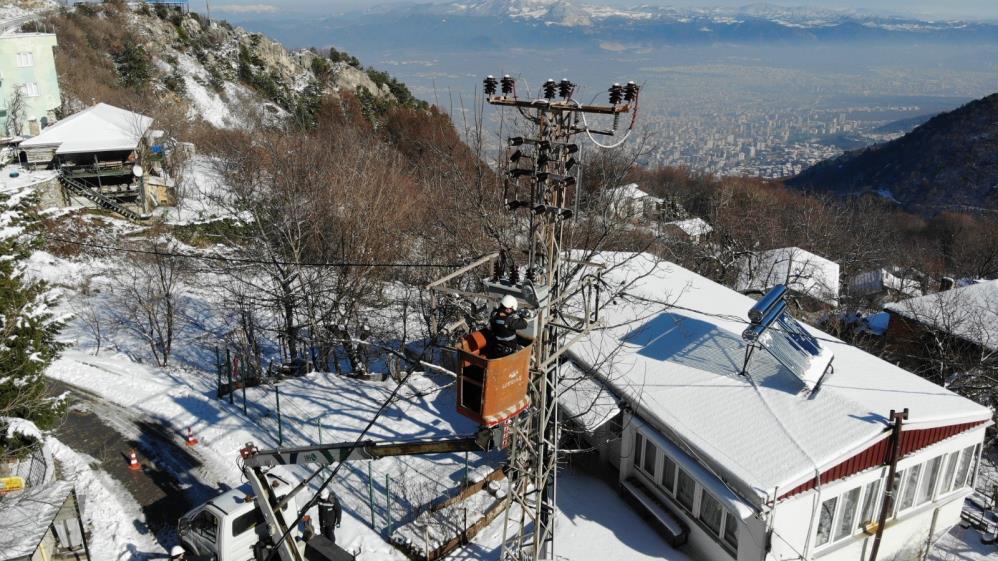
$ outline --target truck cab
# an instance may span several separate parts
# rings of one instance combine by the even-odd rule
[[[178,522],[178,532],[182,546],[196,558],[217,561],[254,561],[254,547],[262,538],[266,539],[267,533],[263,518],[252,497],[253,493],[248,484],[221,494],[185,514]],[[269,472],[266,477],[278,496],[282,496],[292,489],[291,479]],[[293,497],[280,512],[286,523],[292,523],[297,516],[298,506]],[[293,534],[296,539],[301,535],[296,527]]]

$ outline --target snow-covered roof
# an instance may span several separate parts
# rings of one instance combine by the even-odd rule
[[[706,221],[699,217],[690,218],[690,219],[668,222],[663,226],[672,226],[682,231],[691,238],[697,238],[708,234],[714,230]]]
[[[849,282],[850,290],[855,294],[860,296],[878,293],[884,290],[892,290],[900,294],[910,297],[922,296],[921,283],[917,280],[906,275],[893,266],[890,270],[882,268],[857,274]]]
[[[991,350],[998,350],[998,280],[991,280],[890,304],[885,309],[938,330],[961,338]]]
[[[23,491],[11,493],[0,500],[0,561],[30,557],[35,551],[61,507],[71,492],[74,485],[64,480],[35,487],[30,487]]]
[[[39,135],[24,141],[20,145],[21,149],[55,147],[57,154],[134,150],[142,137],[153,122],[152,118],[103,103],[100,103],[64,119],[43,130]]]
[[[562,420],[572,422],[587,432],[593,432],[610,420],[619,413],[618,398],[603,385],[594,380],[590,375],[582,371],[576,364],[569,362],[564,365],[560,374],[558,394],[559,404],[563,408]]]
[[[753,291],[764,292],[776,285],[783,284],[793,291],[832,305],[837,305],[839,293],[839,264],[798,247],[789,247],[754,253],[742,259],[739,264],[739,273],[735,288],[740,292]]]
[[[661,198],[655,197],[640,189],[637,183],[631,183],[615,188],[622,198],[637,199],[647,199],[653,201],[661,201]]]
[[[595,372],[643,418],[683,443],[723,478],[743,491],[746,497],[781,494],[814,477],[815,468],[823,470],[840,463],[884,437],[889,410],[907,406],[912,413],[906,427],[918,429],[989,420],[990,410],[811,327],[806,327],[834,356],[834,371],[811,398],[801,396],[802,382],[767,353],[755,352],[747,368],[752,380],[740,375],[746,346],[740,335],[747,325],[746,314],[756,301],[679,266],[644,254],[604,253],[594,260],[609,265],[604,277],[611,287],[625,287],[599,315],[606,329],[597,330],[571,348],[571,357]]]

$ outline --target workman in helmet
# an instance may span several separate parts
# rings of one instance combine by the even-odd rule
[[[335,494],[330,494],[329,489],[323,489],[320,495],[320,499],[318,503],[318,513],[320,530],[320,534],[335,543],[335,529],[341,525],[342,511],[339,501]]]
[[[490,336],[488,351],[488,358],[492,359],[504,357],[516,352],[518,348],[516,332],[528,327],[523,313],[517,314],[518,304],[516,298],[510,295],[506,295],[501,300],[499,304],[490,316],[489,327]]]
[[[176,545],[171,548],[169,558],[170,561],[181,561],[185,560],[185,550],[181,545]]]

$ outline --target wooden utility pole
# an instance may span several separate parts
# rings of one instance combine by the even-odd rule
[[[903,421],[908,419],[909,412],[906,407],[901,413],[891,410],[890,419],[893,423],[892,428],[888,475],[883,502],[878,520],[876,533],[872,548],[870,561],[876,561],[886,522],[888,515],[893,509],[895,501],[895,487],[894,483],[900,451]]]

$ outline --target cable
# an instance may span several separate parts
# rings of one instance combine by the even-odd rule
[[[128,253],[213,261],[221,261],[235,263],[270,265],[327,268],[343,268],[352,267],[375,268],[455,268],[464,266],[464,263],[447,264],[441,263],[389,262],[314,262],[310,261],[294,262],[243,258],[214,255],[138,249],[71,240],[46,235],[45,240],[79,246]]]
[[[296,518],[278,540],[275,540],[275,546],[264,561],[271,561],[280,549],[277,545],[287,540],[290,533],[296,528],[308,510],[317,504],[320,494],[332,481],[346,462],[342,461],[335,466],[330,474],[321,484],[312,498],[308,500],[298,514]],[[410,369],[360,433],[355,441],[342,457],[347,457],[360,445],[367,433],[389,405],[394,401],[400,391],[407,383],[409,379],[416,371],[417,361]],[[322,471],[327,468],[320,468],[309,480]]]

